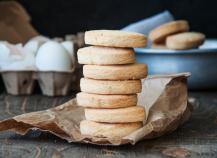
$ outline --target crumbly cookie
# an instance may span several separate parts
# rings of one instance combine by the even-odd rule
[[[83,66],[83,73],[84,77],[93,79],[112,80],[125,80],[138,79],[142,79],[146,77],[148,72],[148,69],[146,65],[144,64],[129,64],[127,65],[116,65],[112,66],[86,65]]]
[[[196,48],[202,44],[205,40],[205,35],[201,33],[195,32],[188,32],[184,33],[181,33],[170,36],[167,37],[166,42],[166,46],[170,49],[175,49],[180,50],[187,49]]]
[[[135,106],[131,107],[122,108],[114,109],[98,109],[86,108],[85,111],[85,116],[86,120],[94,121],[96,122],[113,123],[120,123],[137,122],[143,122],[145,118],[145,111],[144,107],[140,106]]]
[[[94,31],[89,31],[85,32],[85,43],[87,44],[100,46],[117,47],[126,47],[131,48],[142,47],[146,47],[147,41],[147,39],[145,35],[139,33],[131,32],[127,32],[115,30],[92,30]]]
[[[167,23],[164,24],[159,26],[151,31],[149,34],[149,38],[150,38],[152,42],[157,43],[159,43],[165,41],[165,38],[168,36],[176,33],[185,32],[189,31],[189,25],[187,21],[183,20],[178,20],[176,21],[175,21]]]
[[[93,137],[104,137],[112,139],[113,138],[121,138],[126,136],[130,134],[138,129],[142,127],[142,123],[140,122],[129,123],[119,124],[101,123],[94,122],[92,121],[84,120],[80,122],[80,130],[81,134],[86,135]]]
[[[83,77],[80,81],[80,87],[82,92],[92,93],[97,94],[133,94],[140,93],[142,88],[141,81],[142,80],[130,80],[116,81],[100,80],[96,80],[84,78]]]
[[[111,65],[128,64],[135,63],[136,59],[135,58],[135,53],[133,49],[131,48],[114,48],[110,47],[94,46],[88,46],[90,47],[80,48],[77,53],[78,58],[78,62],[81,64],[87,64],[106,65]]]
[[[79,92],[81,93],[78,93],[76,98],[77,100],[77,104],[80,106],[92,108],[105,108],[103,109],[109,108],[107,109],[114,108],[121,108],[125,107],[136,106],[137,104],[137,96],[136,94],[128,95],[108,95],[92,94],[83,92]]]

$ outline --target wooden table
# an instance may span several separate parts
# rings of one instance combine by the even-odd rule
[[[59,138],[48,133],[36,132],[29,132],[26,136],[21,136],[8,131],[0,133],[0,157],[8,158],[9,157],[27,158],[31,157],[40,158],[46,158],[50,157],[54,158],[73,157],[77,158],[82,157],[82,158],[121,157],[137,158],[144,157],[152,158],[153,157],[166,157],[170,156],[173,157],[177,156],[188,157],[186,156],[195,157],[217,157],[217,92],[194,92],[189,95],[197,100],[194,106],[194,111],[190,120],[177,130],[171,134],[153,140],[143,141],[138,143],[134,146],[130,145],[126,145],[118,147],[88,145],[84,144],[72,143],[70,144],[63,140],[59,139]],[[17,97],[4,94],[0,94],[0,120],[16,115],[28,112],[46,109],[52,106],[58,105],[72,98],[74,96],[58,97],[53,98],[39,95],[27,96],[21,96]]]

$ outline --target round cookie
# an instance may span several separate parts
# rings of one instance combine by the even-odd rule
[[[92,46],[88,46],[90,47],[80,48],[77,53],[78,58],[78,62],[81,64],[86,64],[105,65],[111,65],[128,64],[135,63],[136,59],[135,58],[135,53],[133,49],[131,48],[114,48],[110,47]]]
[[[100,80],[96,80],[84,78],[83,77],[80,81],[80,87],[82,92],[92,93],[97,94],[133,94],[140,93],[142,88],[141,81],[142,80],[132,80],[116,81]]]
[[[86,108],[85,111],[85,116],[86,120],[94,121],[96,122],[113,123],[120,123],[137,122],[143,122],[145,118],[145,111],[144,107],[138,106],[135,106],[131,107],[122,108],[114,109],[98,109]]]
[[[151,48],[156,49],[168,49],[166,46],[166,44],[162,43],[163,44],[159,43],[160,44],[156,43],[152,43],[152,44]]]
[[[196,48],[202,44],[203,44],[203,43],[205,39],[205,35],[201,33],[193,32],[187,32],[185,33],[180,33],[175,35],[169,36],[168,36],[166,40],[166,44],[169,49],[175,49],[180,50],[187,49]]]
[[[149,34],[149,38],[150,38],[152,42],[156,43],[163,42],[167,36],[177,33],[190,31],[189,30],[189,25],[187,21],[183,20],[178,20],[176,21],[175,21],[167,23],[164,24],[159,26],[151,31]]]
[[[92,108],[121,108],[125,107],[136,106],[137,104],[137,96],[136,94],[128,95],[108,95],[92,94],[83,92],[79,92],[81,93],[78,93],[76,98],[77,100],[77,104],[80,106]]]
[[[126,47],[131,48],[142,47],[146,47],[147,41],[147,39],[143,34],[131,32],[127,32],[115,30],[92,30],[94,31],[89,31],[85,32],[85,43],[87,44],[100,46],[117,47]]]
[[[100,123],[95,122],[86,120],[84,120],[80,122],[80,130],[81,134],[86,135],[88,135],[92,137],[104,137],[112,139],[113,138],[121,138],[126,136],[130,134],[138,129],[142,127],[142,123],[140,122],[129,123],[119,124]]]
[[[148,72],[148,69],[146,65],[144,64],[129,64],[127,65],[120,65],[108,66],[90,65],[84,65],[83,68],[83,73],[84,77],[93,79],[112,80],[121,80],[142,79],[146,77]]]

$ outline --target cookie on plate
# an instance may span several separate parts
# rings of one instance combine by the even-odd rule
[[[186,33],[181,33],[170,36],[167,37],[166,42],[166,46],[170,49],[182,50],[187,49],[197,48],[201,45],[202,45],[205,40],[205,35],[201,33],[195,32],[184,32]]]
[[[127,32],[116,30],[92,30],[94,31],[89,31],[85,32],[85,43],[87,44],[100,46],[115,47],[122,47],[131,48],[142,47],[146,47],[147,41],[147,39],[145,35],[138,33],[131,32]]]
[[[152,43],[151,48],[156,49],[169,49],[167,48],[165,43]]]
[[[189,30],[189,25],[187,21],[183,20],[176,20],[178,21],[174,21],[161,25],[154,29],[149,33],[149,37],[153,43],[159,43],[164,42],[167,36],[177,33],[190,31]]]

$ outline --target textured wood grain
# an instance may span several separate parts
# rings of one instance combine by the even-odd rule
[[[4,132],[0,133],[0,157],[17,157],[24,158],[28,157],[41,158],[45,157],[58,158],[73,157],[92,158],[116,157],[120,158],[125,157],[136,158],[145,157],[190,157],[217,157],[217,92],[205,92],[195,93],[196,92],[189,94],[196,99],[196,103],[194,106],[194,111],[190,120],[176,131],[170,134],[157,139],[144,141],[138,143],[134,146],[128,145],[118,147],[100,146],[72,143],[70,144],[63,140],[59,139],[59,138],[48,133],[37,131],[30,132],[24,136],[17,135],[12,132]],[[53,106],[56,106],[72,98],[74,96],[58,97],[53,98],[39,95],[29,96],[21,96],[17,97],[3,94],[0,97],[0,120],[16,115],[28,112],[46,109]]]

